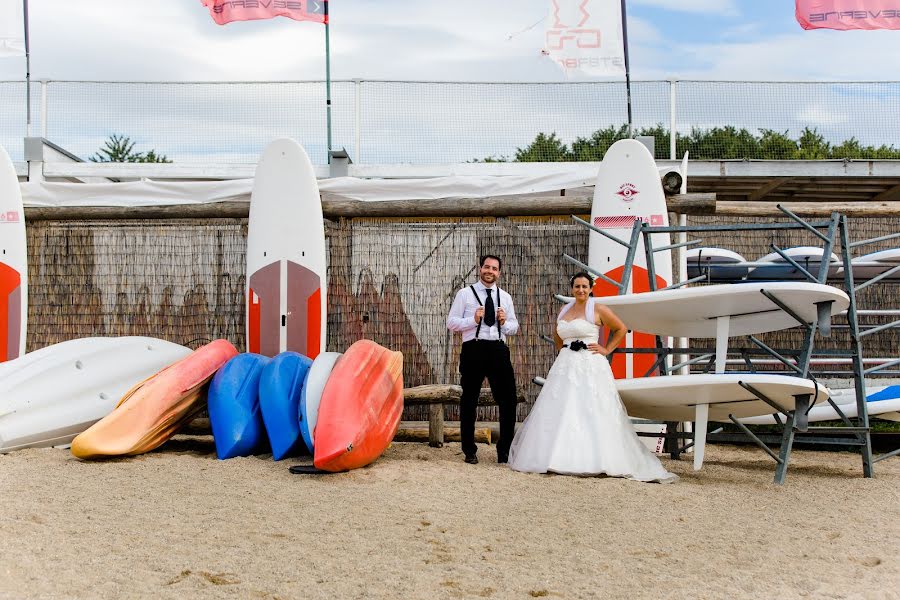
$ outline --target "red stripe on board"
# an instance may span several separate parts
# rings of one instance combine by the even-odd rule
[[[652,354],[633,354],[633,377],[642,377],[655,363],[657,356]],[[650,291],[648,272],[644,268],[634,265],[632,269],[632,285],[633,293],[641,293]],[[632,332],[632,348],[656,348],[655,335],[639,332]],[[614,354],[611,363],[612,370],[616,379],[623,379],[627,378],[626,354]],[[618,295],[618,290],[612,284],[598,278],[593,289],[593,296],[598,297],[605,297]],[[625,266],[620,266],[604,274],[617,282],[621,282]],[[656,276],[657,290],[668,285],[662,277]],[[600,339],[605,342],[608,338],[610,333],[607,329],[603,328]],[[657,368],[652,375],[658,375]]]
[[[322,314],[321,307],[321,287],[310,296],[307,302],[307,321],[308,325],[307,334],[307,357],[314,359],[318,356],[321,345],[321,328],[320,326]]]
[[[260,318],[261,312],[258,297],[251,287],[248,293],[248,328],[247,351],[251,353],[259,353],[260,349]],[[254,303],[254,297],[257,297],[257,301]]]
[[[4,263],[0,263],[0,363],[18,357],[20,352],[19,343],[21,332],[21,276],[19,272]]]

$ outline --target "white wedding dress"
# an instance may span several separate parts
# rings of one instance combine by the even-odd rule
[[[657,457],[642,444],[635,432],[615,387],[614,378],[607,358],[584,349],[576,351],[562,348],[530,413],[514,437],[509,455],[509,467],[517,471],[577,475],[607,475],[643,481],[671,482],[678,478],[665,470]],[[585,316],[569,321],[562,318],[575,303],[568,304],[560,314],[556,332],[566,345],[578,339],[586,343],[597,343],[599,336],[599,327],[593,323],[593,303],[589,300]]]

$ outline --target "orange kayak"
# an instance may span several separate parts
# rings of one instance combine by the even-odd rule
[[[229,341],[219,339],[208,344],[137,385],[125,394],[113,411],[74,439],[71,447],[72,455],[82,459],[89,459],[142,454],[155,449],[173,436],[180,427],[194,417],[205,405],[206,385],[220,367],[238,352]]]
[[[336,472],[363,467],[377,459],[388,446],[398,430],[403,406],[402,353],[389,350],[370,340],[363,339],[353,343],[336,364],[328,379],[322,394],[314,437],[314,466],[322,470]]]

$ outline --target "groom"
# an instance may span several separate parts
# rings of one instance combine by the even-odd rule
[[[480,260],[479,281],[458,291],[447,318],[448,330],[462,333],[463,341],[459,364],[462,392],[460,403],[460,427],[462,447],[466,463],[477,464],[477,448],[474,435],[477,405],[483,380],[487,377],[494,400],[499,404],[500,418],[500,438],[497,444],[498,463],[506,463],[515,428],[517,397],[515,380],[509,349],[505,342],[507,336],[515,334],[518,329],[512,298],[497,286],[502,266],[501,258],[493,255],[484,255]]]

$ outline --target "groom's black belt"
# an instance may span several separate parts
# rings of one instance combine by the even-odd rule
[[[504,343],[503,340],[495,340],[479,339],[475,339],[469,340],[463,343],[466,344],[473,342],[483,344],[500,344]]]

